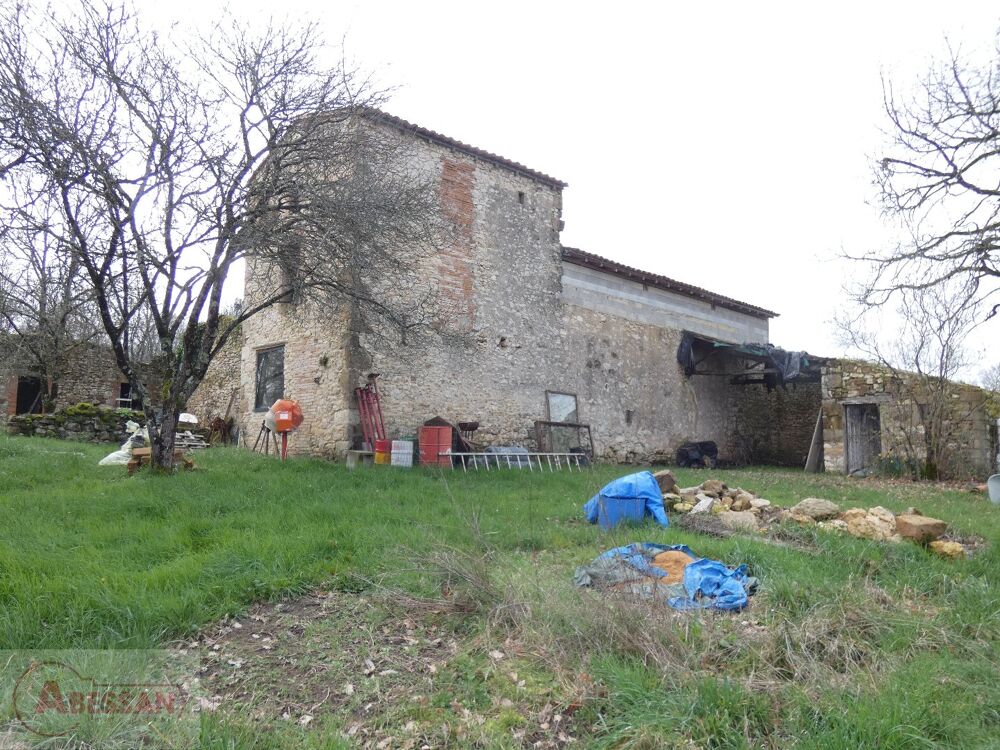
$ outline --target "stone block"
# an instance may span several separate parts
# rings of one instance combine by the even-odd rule
[[[965,548],[958,542],[937,540],[931,542],[929,546],[932,552],[940,556],[952,559],[960,559],[965,557]]]
[[[714,479],[709,479],[702,482],[701,489],[704,494],[713,496],[720,497],[727,488],[726,484],[720,480]]]
[[[896,517],[896,530],[901,537],[921,543],[928,542],[938,539],[947,530],[947,523],[941,520],[919,515],[905,514]]]
[[[795,513],[807,516],[815,521],[826,520],[833,518],[840,514],[840,507],[831,501],[819,498],[806,498],[790,509]]]
[[[667,470],[663,470],[653,473],[662,494],[677,493],[678,488],[676,479],[671,471]]]
[[[711,512],[713,508],[718,502],[716,498],[702,494],[697,495],[698,503],[689,511],[693,514]]]

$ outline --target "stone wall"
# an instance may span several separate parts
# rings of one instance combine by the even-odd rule
[[[232,413],[238,416],[245,442],[251,446],[258,435],[266,408],[254,409],[257,351],[277,346],[284,346],[284,396],[298,401],[304,413],[304,422],[291,438],[289,446],[290,453],[336,457],[351,447],[352,425],[358,420],[351,410],[349,395],[360,375],[349,377],[350,327],[350,312],[346,307],[326,308],[310,303],[280,303],[244,322],[239,375],[240,390]],[[248,276],[255,270],[248,264]]]
[[[920,462],[926,459],[924,432],[919,405],[931,401],[920,378],[914,374],[890,370],[875,363],[844,359],[830,361],[823,369],[824,458],[827,470],[842,472],[846,471],[845,405],[855,403],[877,403],[881,430],[882,455],[888,458],[913,458]],[[987,412],[987,392],[974,386],[958,383],[948,383],[945,391],[944,432],[948,437],[950,466],[937,467],[947,476],[955,478],[984,477],[996,471],[997,447],[993,420]]]
[[[199,426],[206,427],[216,417],[236,416],[240,411],[240,402],[241,362],[244,341],[242,331],[237,329],[227,341],[225,345],[213,359],[204,378],[186,405],[185,410],[199,418]]]
[[[562,265],[561,295],[564,302],[614,316],[663,328],[680,329],[723,341],[738,343],[754,342],[767,344],[769,328],[767,319],[753,316],[672,291],[646,286],[637,281],[568,262]]]
[[[64,407],[83,402],[110,407],[117,407],[121,383],[127,382],[118,369],[113,354],[109,348],[96,344],[79,344],[71,350],[65,376],[59,381],[57,394],[53,408],[57,410]],[[19,377],[33,377],[35,374],[28,359],[20,355],[15,342],[9,341],[0,358],[0,426],[16,412],[18,381]]]
[[[50,414],[17,415],[9,417],[6,426],[7,433],[13,435],[80,440],[90,442],[123,443],[128,434],[125,425],[131,420],[141,424],[145,424],[145,417],[141,413],[112,409],[79,409],[73,407]]]
[[[801,468],[805,466],[816,424],[822,405],[822,388],[819,382],[801,382],[769,390],[763,385],[733,386],[730,391],[731,415],[730,426],[734,456],[739,463],[785,466]]]
[[[547,419],[546,390],[576,394],[580,421],[591,425],[597,455],[608,460],[631,461],[671,458],[679,444],[691,440],[716,440],[724,458],[733,455],[731,385],[719,378],[686,378],[675,359],[682,329],[767,340],[767,319],[714,308],[706,302],[660,293],[644,301],[642,284],[595,284],[591,274],[568,274],[560,243],[562,196],[559,187],[459,150],[424,142],[421,163],[439,183],[443,216],[456,231],[447,247],[431,257],[414,256],[414,299],[429,289],[437,292],[440,327],[399,340],[371,331],[348,305],[325,309],[305,302],[279,304],[245,323],[238,413],[251,445],[262,417],[253,407],[257,351],[277,345],[284,345],[285,396],[300,401],[306,420],[290,441],[291,452],[336,456],[361,438],[352,392],[370,372],[379,372],[383,412],[390,437],[412,436],[429,417],[480,422],[479,443],[535,446],[534,421]],[[254,285],[267,276],[266,269],[247,264],[247,301],[252,302]],[[565,280],[574,277],[571,293]]]

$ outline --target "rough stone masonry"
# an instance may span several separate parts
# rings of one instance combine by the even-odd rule
[[[264,411],[254,406],[261,352],[283,363],[283,396],[300,401],[306,420],[291,442],[292,451],[334,457],[357,444],[360,435],[353,391],[369,372],[380,372],[384,414],[390,437],[414,436],[422,422],[436,416],[480,423],[479,443],[535,446],[534,421],[548,418],[547,391],[575,395],[578,421],[591,425],[596,455],[609,460],[636,461],[672,456],[679,444],[691,440],[716,440],[723,458],[745,449],[744,440],[731,429],[738,413],[749,413],[744,399],[760,387],[734,386],[724,377],[686,378],[675,358],[682,330],[729,342],[767,342],[770,311],[560,245],[563,182],[513,162],[389,116],[381,116],[378,125],[411,140],[440,187],[440,210],[456,230],[451,244],[441,252],[421,260],[420,277],[436,293],[444,315],[451,323],[451,335],[393,342],[355,329],[349,305],[320,310],[308,302],[281,303],[246,322],[239,343],[239,372],[233,370],[235,356],[223,357],[189,407],[204,420],[236,390],[235,414],[252,444]],[[246,289],[252,290],[263,270],[249,264]],[[818,396],[807,405],[807,426],[819,410]],[[805,450],[785,451],[799,461]]]

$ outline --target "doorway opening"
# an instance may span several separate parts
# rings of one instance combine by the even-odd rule
[[[17,383],[16,406],[15,414],[34,414],[41,413],[43,395],[42,382],[40,378],[28,376],[20,376]]]
[[[849,475],[861,472],[873,466],[882,450],[879,404],[874,403],[845,404],[846,471]]]

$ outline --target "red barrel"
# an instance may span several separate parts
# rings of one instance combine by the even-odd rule
[[[451,466],[451,457],[445,454],[452,448],[453,432],[452,428],[448,426],[424,426],[419,429],[419,441],[420,463],[426,465]]]
[[[392,441],[376,439],[374,447],[375,456],[373,461],[377,464],[391,464],[391,449]]]

